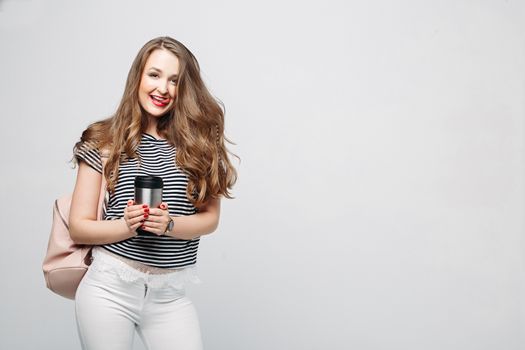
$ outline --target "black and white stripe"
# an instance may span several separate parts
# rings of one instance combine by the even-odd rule
[[[186,197],[186,190],[188,182],[187,175],[175,165],[176,148],[164,140],[157,139],[151,135],[143,133],[137,152],[141,160],[140,168],[138,158],[130,159],[120,164],[118,179],[114,193],[110,195],[107,207],[104,216],[105,220],[113,220],[122,218],[128,200],[134,198],[134,180],[137,175],[152,175],[162,177],[164,183],[163,196],[163,201],[167,203],[170,216],[182,216],[196,214],[196,209]],[[138,236],[120,242],[104,245],[102,247],[118,255],[141,262],[147,265],[164,268],[178,268],[192,265],[196,263],[199,238],[191,240],[182,240],[165,236],[152,235]],[[95,149],[91,149],[86,145],[82,145],[75,154],[78,161],[84,161],[95,170],[102,174],[102,165],[99,152]]]

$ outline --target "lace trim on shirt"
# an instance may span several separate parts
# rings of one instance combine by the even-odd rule
[[[175,270],[171,272],[159,274],[140,271],[130,266],[124,262],[102,251],[103,248],[94,247],[92,250],[93,261],[89,268],[99,272],[115,272],[121,280],[125,282],[134,282],[140,279],[144,280],[152,288],[159,288],[169,286],[179,289],[183,289],[189,283],[197,284],[201,282],[197,274],[195,265],[190,266],[180,269]]]

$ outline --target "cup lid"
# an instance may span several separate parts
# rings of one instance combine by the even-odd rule
[[[135,177],[134,186],[140,188],[162,188],[163,186],[163,181],[161,177],[148,175],[144,176],[140,175]]]

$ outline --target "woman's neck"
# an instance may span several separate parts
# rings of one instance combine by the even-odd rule
[[[158,139],[164,139],[166,138],[162,136],[157,133],[157,124],[156,120],[153,120],[151,119],[150,118],[148,127],[146,129],[145,133],[149,134],[154,137]]]

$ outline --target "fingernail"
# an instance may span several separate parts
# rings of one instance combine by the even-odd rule
[[[144,218],[148,218],[149,215],[146,213],[144,214]]]
[[[147,204],[143,204],[142,206],[143,208],[147,208],[149,206]]]
[[[147,214],[149,212],[149,208],[145,208],[144,210]]]

